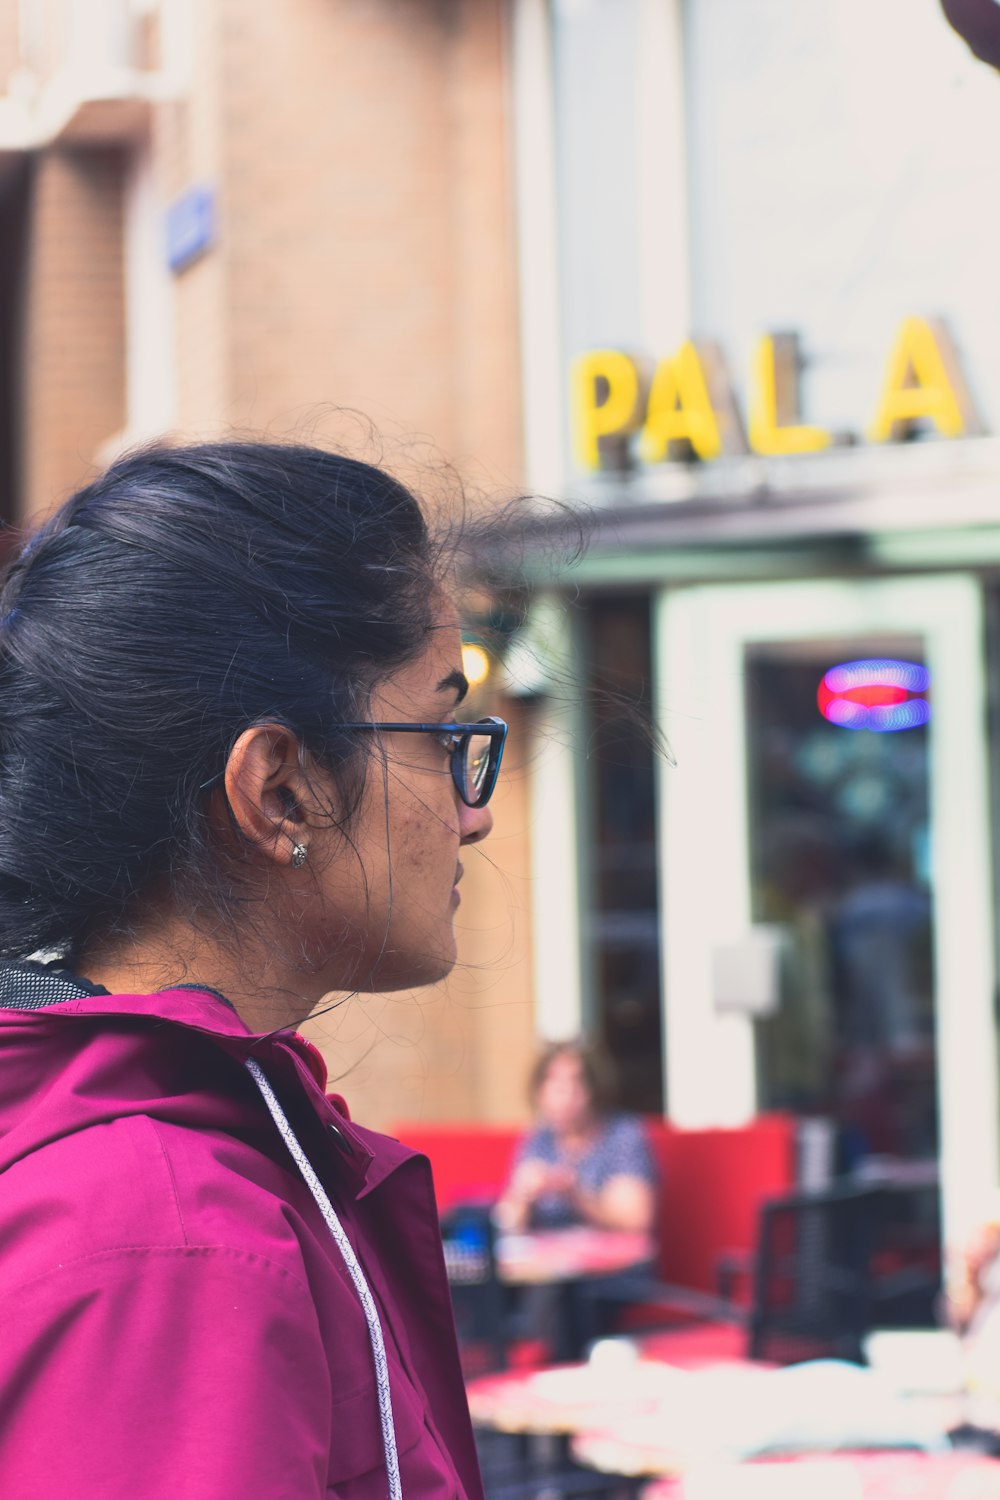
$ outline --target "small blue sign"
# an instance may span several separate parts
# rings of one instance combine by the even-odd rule
[[[166,211],[166,254],[168,267],[176,274],[184,269],[212,246],[215,236],[215,192],[210,186],[196,185],[181,194]]]

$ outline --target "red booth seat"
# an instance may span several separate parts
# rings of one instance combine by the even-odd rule
[[[789,1191],[795,1184],[795,1119],[789,1115],[762,1115],[744,1127],[695,1130],[681,1130],[654,1116],[645,1120],[661,1181],[658,1231],[660,1247],[658,1278],[673,1284],[714,1292],[718,1259],[723,1255],[753,1252],[760,1204],[765,1199]],[[399,1125],[394,1132],[402,1142],[427,1154],[432,1164],[439,1207],[445,1209],[462,1200],[497,1198],[504,1186],[521,1129],[477,1124],[412,1122]]]

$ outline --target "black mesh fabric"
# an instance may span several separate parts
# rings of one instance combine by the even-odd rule
[[[53,965],[29,961],[21,963],[0,963],[0,1007],[18,1010],[33,1010],[63,1001],[108,993],[106,990]]]

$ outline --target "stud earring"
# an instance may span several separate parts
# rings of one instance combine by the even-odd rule
[[[308,856],[308,848],[305,844],[297,842],[293,844],[291,859],[291,864],[294,869],[300,869],[304,864]]]

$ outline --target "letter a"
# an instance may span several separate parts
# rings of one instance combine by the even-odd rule
[[[722,358],[715,346],[688,341],[683,344],[675,356],[661,361],[655,371],[650,389],[645,422],[640,436],[640,453],[645,462],[656,462],[670,457],[672,444],[682,444],[702,460],[716,459],[722,452],[745,452],[745,443]]]
[[[962,373],[957,350],[943,321],[909,317],[904,322],[890,356],[885,381],[873,421],[866,434],[872,442],[884,442],[907,435],[913,423],[922,420],[932,422],[942,436],[951,437],[980,433],[983,429]]]

